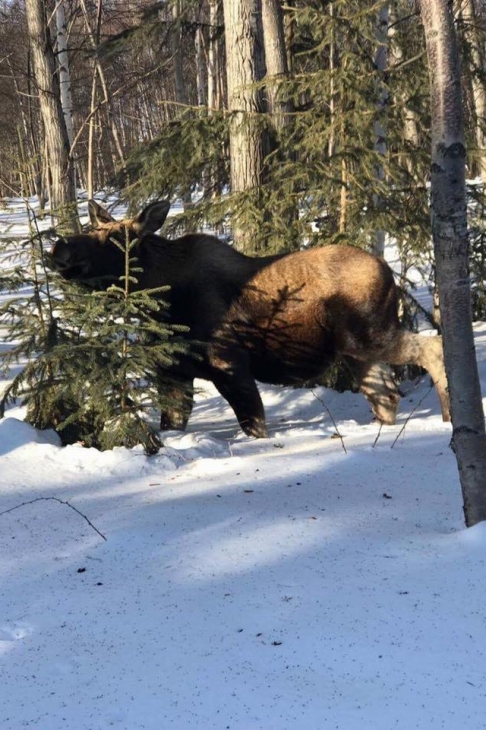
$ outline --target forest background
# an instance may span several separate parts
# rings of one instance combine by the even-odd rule
[[[249,253],[290,250],[307,243],[347,241],[382,252],[385,232],[396,238],[402,250],[404,281],[410,257],[416,258],[431,239],[427,186],[430,175],[430,96],[425,41],[418,3],[408,0],[337,0],[330,2],[261,0],[131,1],[2,1],[0,94],[1,98],[0,197],[35,194],[58,213],[76,198],[79,187],[93,193],[114,185],[134,205],[153,197],[183,198],[186,215],[179,225],[193,228],[204,223],[221,230],[230,227],[237,246]],[[461,54],[469,179],[486,174],[485,7],[481,0],[458,0],[453,3]],[[473,248],[481,249],[482,232],[473,226]]]

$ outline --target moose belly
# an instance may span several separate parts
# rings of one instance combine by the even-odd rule
[[[239,332],[239,340],[249,355],[251,372],[254,378],[266,383],[287,385],[299,383],[318,377],[331,365],[335,358],[336,353],[332,337],[320,328],[314,328],[301,325],[293,327],[253,327],[250,331],[247,327],[244,333]]]

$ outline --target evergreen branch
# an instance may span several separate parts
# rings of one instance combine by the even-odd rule
[[[392,66],[387,69],[387,73],[390,74],[400,71],[405,67],[417,61],[426,56],[426,51],[424,49],[411,58],[398,62]]]

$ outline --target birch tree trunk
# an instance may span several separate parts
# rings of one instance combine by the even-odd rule
[[[66,230],[76,230],[79,226],[76,207],[76,194],[73,167],[68,136],[60,99],[59,81],[56,72],[56,63],[47,25],[44,2],[40,0],[26,0],[25,6],[33,69],[39,94],[40,108],[43,122],[51,181],[51,211],[57,220],[59,227]]]
[[[336,85],[335,78],[336,64],[335,60],[336,50],[335,30],[334,21],[334,7],[333,0],[330,0],[328,10],[330,19],[331,33],[329,48],[329,102],[330,124],[331,128],[328,146],[328,155],[331,159],[335,153],[336,145]]]
[[[172,7],[172,25],[170,34],[174,77],[175,95],[175,100],[177,103],[176,116],[181,115],[188,103],[188,97],[186,91],[186,85],[184,75],[182,45],[181,12],[181,4],[180,0],[174,0]],[[190,209],[192,202],[191,190],[186,190],[181,193],[184,211]]]
[[[389,12],[388,3],[381,7],[377,19],[375,65],[379,77],[376,98],[376,117],[374,125],[375,141],[375,150],[383,160],[386,153],[386,132],[384,120],[385,112],[388,99],[388,92],[384,82],[384,76],[388,68],[388,34]],[[375,231],[373,246],[373,250],[376,255],[383,257],[385,249],[385,232],[382,228]],[[384,163],[380,161],[377,165],[376,176],[378,186],[382,186],[385,181]],[[378,212],[382,204],[382,197],[378,191],[374,196],[374,207]]]
[[[466,525],[471,526],[486,519],[486,439],[480,387],[473,339],[468,258],[468,241],[466,209],[464,124],[462,114],[461,77],[452,6],[448,0],[421,0],[421,16],[425,31],[431,92],[432,137],[431,192],[431,216],[443,332],[445,363],[450,392],[453,431],[452,446],[457,460],[463,496]]]
[[[61,105],[63,110],[67,133],[70,145],[72,145],[74,137],[73,130],[73,106],[69,62],[69,58],[67,44],[67,32],[63,0],[57,0],[55,9],[57,58],[59,70],[59,78]]]
[[[86,182],[88,195],[88,199],[94,198],[94,140],[96,119],[97,95],[97,85],[98,71],[95,63],[93,66],[93,73],[91,85],[90,108],[90,117],[88,125],[88,151],[86,175]],[[97,5],[97,10],[95,27],[94,32],[91,28],[87,14],[85,7],[84,9],[85,24],[89,31],[92,45],[95,47],[99,46],[102,14],[102,0],[98,0]]]

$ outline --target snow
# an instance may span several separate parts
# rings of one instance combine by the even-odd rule
[[[387,730],[483,728],[486,703],[486,582],[486,522],[465,530],[456,461],[449,447],[451,427],[441,421],[437,397],[426,378],[405,385],[397,426],[378,428],[362,396],[319,389],[308,391],[262,386],[270,437],[252,441],[239,431],[233,413],[209,384],[201,382],[187,433],[164,433],[164,449],[150,458],[139,448],[100,452],[75,445],[62,448],[55,433],[37,431],[23,421],[22,407],[12,407],[0,424],[0,730],[75,730]],[[486,386],[486,324],[475,325],[481,379]],[[321,399],[337,424],[341,439]]]

